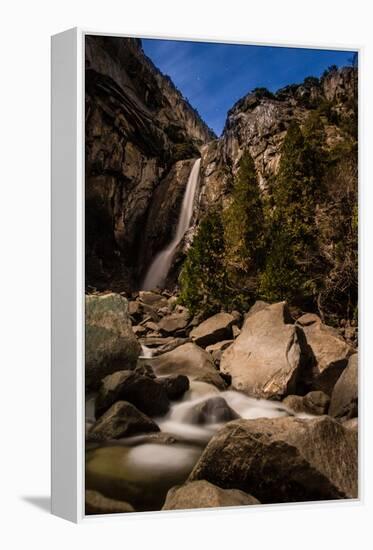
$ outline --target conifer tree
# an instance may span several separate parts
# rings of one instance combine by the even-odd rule
[[[212,314],[219,311],[225,300],[226,284],[226,279],[224,263],[224,251],[223,228],[220,211],[212,210],[201,222],[186,259],[179,277],[180,289],[180,302],[187,306],[192,313]]]

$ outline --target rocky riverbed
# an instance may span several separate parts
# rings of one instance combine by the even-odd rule
[[[129,296],[111,293],[86,296],[86,514],[213,507],[350,498],[357,498],[358,389],[357,328],[345,325],[339,329],[326,326],[316,314],[291,311],[285,302],[270,304],[258,302],[248,311],[223,311],[205,320],[192,316],[171,292],[140,291]]]

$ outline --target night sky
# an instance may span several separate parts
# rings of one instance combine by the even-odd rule
[[[289,84],[300,83],[308,76],[320,76],[326,68],[332,65],[342,66],[351,64],[353,52],[265,46],[246,46],[240,45],[153,39],[143,39],[142,42],[145,53],[163,73],[169,75],[181,92],[198,111],[204,120],[219,136],[222,131],[228,111],[236,101],[256,87],[265,87],[273,92]]]

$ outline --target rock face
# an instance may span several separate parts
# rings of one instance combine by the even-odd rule
[[[302,84],[288,86],[273,94],[264,90],[251,92],[242,98],[229,110],[221,139],[210,142],[202,147],[200,208],[200,218],[214,204],[224,204],[232,179],[237,172],[240,158],[247,147],[254,160],[261,189],[265,192],[268,190],[271,177],[277,173],[280,159],[280,150],[288,128],[292,121],[302,124],[310,112],[314,101],[334,101],[334,108],[341,114],[349,110],[348,104],[356,92],[357,80],[356,69],[348,66],[330,73],[319,81],[306,81]],[[327,126],[328,144],[332,145],[338,142],[341,130],[328,121]]]
[[[181,486],[174,487],[169,490],[165,503],[162,509],[167,510],[219,507],[251,505],[260,504],[259,501],[250,495],[239,490],[224,490],[204,480],[187,483]]]
[[[96,387],[105,376],[123,368],[134,368],[141,349],[133,332],[128,312],[128,303],[125,298],[117,294],[112,294],[86,296],[85,303],[85,374],[87,387]]]
[[[347,365],[349,356],[355,351],[343,340],[335,329],[322,323],[320,318],[315,315],[308,314],[297,320],[297,324],[302,327],[308,343],[312,351],[313,357],[313,369],[309,373],[307,382],[307,386],[312,390],[320,390],[330,395],[337,380]]]
[[[88,437],[89,441],[102,441],[127,437],[135,434],[159,431],[159,428],[155,422],[139,411],[136,407],[129,403],[124,401],[118,401],[107,410],[92,427],[89,432]]]
[[[230,422],[213,437],[190,475],[189,481],[203,479],[227,489],[239,489],[253,495],[263,503],[289,502],[346,498],[357,498],[357,434],[352,430],[348,430],[327,415],[312,420],[308,420],[291,417],[271,419],[262,418],[254,420],[238,420]]]
[[[295,393],[296,385],[301,373],[301,368],[307,357],[307,346],[301,329],[294,325],[285,302],[281,302],[267,307],[247,317],[240,334],[229,348],[222,355],[220,366],[222,372],[232,376],[232,385],[235,389],[243,391],[249,395],[259,397],[280,399],[291,393]]]
[[[347,420],[358,416],[358,354],[355,354],[350,357],[347,368],[343,372],[337,381],[332,392],[329,414],[335,417]]]
[[[232,325],[235,320],[233,316],[227,313],[219,313],[207,319],[191,331],[190,336],[192,340],[199,346],[204,347],[214,344],[222,340],[232,339]]]
[[[178,205],[189,174],[190,159],[198,157],[200,146],[214,137],[212,133],[168,78],[162,74],[144,54],[139,39],[96,36],[86,36],[86,266],[87,284],[100,288],[110,286],[132,287],[135,283],[134,277],[144,270],[143,263],[166,243],[173,228]],[[154,191],[157,196],[157,203],[164,207],[163,223],[156,228],[146,223]],[[142,250],[148,249],[148,254],[139,253],[139,242],[145,243]]]
[[[201,348],[192,343],[186,343],[169,352],[151,359],[151,365],[158,376],[177,374],[182,374],[193,380],[203,381],[214,385],[220,389],[225,389],[225,383],[215,368],[211,355]]]
[[[147,415],[161,415],[166,413],[169,408],[169,402],[166,390],[163,385],[159,383],[151,377],[138,374],[139,373],[124,370],[117,372],[104,378],[95,402],[95,408],[96,418],[101,416],[117,401],[128,401]]]
[[[96,514],[105,514],[122,513],[135,512],[134,508],[127,502],[111,499],[104,496],[100,493],[96,491],[90,490],[86,490],[85,495],[85,513],[89,515]]]

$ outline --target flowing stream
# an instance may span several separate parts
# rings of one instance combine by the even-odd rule
[[[158,253],[150,266],[144,280],[142,287],[145,290],[150,290],[163,286],[172,263],[177,247],[188,229],[190,225],[193,213],[193,206],[198,183],[201,159],[199,158],[194,163],[191,170],[186,187],[176,231],[172,241],[163,250]]]
[[[191,380],[190,387],[181,400],[172,402],[167,416],[154,418],[162,432],[157,434],[144,434],[110,441],[100,444],[87,445],[86,487],[97,490],[110,497],[128,501],[139,511],[162,509],[167,492],[171,487],[184,483],[210,439],[228,420],[218,421],[213,407],[201,422],[195,412],[201,404],[212,398],[223,398],[228,406],[241,418],[252,419],[263,417],[279,417],[294,414],[282,404],[261,399],[254,399],[234,390],[220,391],[213,385],[203,382]],[[89,396],[86,403],[86,420],[88,427],[94,423],[94,396]],[[296,416],[311,416],[300,414]],[[165,439],[158,439],[159,435]]]

